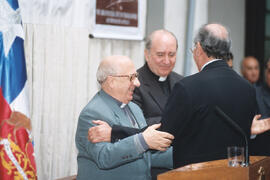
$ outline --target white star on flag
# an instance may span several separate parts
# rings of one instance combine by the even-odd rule
[[[0,32],[2,32],[3,41],[4,51],[6,58],[8,55],[8,53],[16,37],[17,36],[22,38],[23,39],[24,39],[24,35],[23,30],[21,23],[21,19],[19,7],[15,12],[6,0],[0,0]]]

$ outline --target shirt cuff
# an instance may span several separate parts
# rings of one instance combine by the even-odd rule
[[[149,149],[149,148],[146,142],[145,141],[144,136],[143,138],[142,133],[138,133],[140,134],[136,134],[134,137],[134,141],[136,148],[140,154],[141,153],[142,153]]]

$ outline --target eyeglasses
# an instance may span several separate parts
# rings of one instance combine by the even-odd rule
[[[109,76],[116,77],[128,77],[130,81],[131,82],[135,80],[137,77],[138,79],[139,74],[137,72],[132,74],[126,75],[111,75]]]

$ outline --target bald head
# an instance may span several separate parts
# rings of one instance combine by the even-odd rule
[[[167,30],[163,29],[159,29],[159,30],[154,31],[147,37],[146,42],[145,49],[147,49],[149,51],[151,48],[153,43],[155,43],[155,41],[159,38],[163,36],[163,37],[167,37],[168,39],[172,39],[173,42],[174,40],[176,47],[177,50],[178,46],[178,42],[176,36],[171,32]]]
[[[223,25],[219,24],[207,24],[202,26],[197,34],[194,39],[194,42],[195,46],[198,42],[209,59],[223,59],[229,52],[230,54],[231,45],[231,41],[230,36],[228,31]]]
[[[121,74],[125,69],[125,66],[134,66],[133,63],[130,58],[126,56],[117,55],[114,55],[106,57],[100,62],[100,64],[98,68],[96,76],[97,76],[97,81],[101,84],[105,81],[108,76],[113,75]]]
[[[113,55],[115,56],[110,56],[101,61],[97,73],[97,79],[100,84],[101,84],[101,88],[109,95],[120,102],[127,104],[128,103],[133,99],[133,93],[135,88],[140,86],[140,83],[137,77],[136,69],[133,63],[129,57],[125,56]]]
[[[252,84],[257,82],[259,78],[259,73],[260,69],[259,68],[259,64],[258,60],[255,57],[251,56],[247,56],[249,57],[245,57],[242,61],[241,66],[241,72],[244,78],[248,80]]]
[[[228,32],[226,28],[220,24],[209,24],[204,27],[214,36],[221,39],[227,39],[228,37]]]

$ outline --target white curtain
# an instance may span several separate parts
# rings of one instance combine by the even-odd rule
[[[89,79],[87,77],[88,73],[87,69],[88,61],[88,48],[87,31],[78,29],[68,29],[57,26],[34,25],[26,24],[24,29],[26,34],[25,45],[25,52],[27,64],[28,76],[30,91],[31,117],[33,128],[35,154],[39,179],[52,179],[66,175],[76,173],[76,150],[74,142],[74,137],[76,129],[77,118],[80,110],[87,100],[87,89],[85,85]]]

